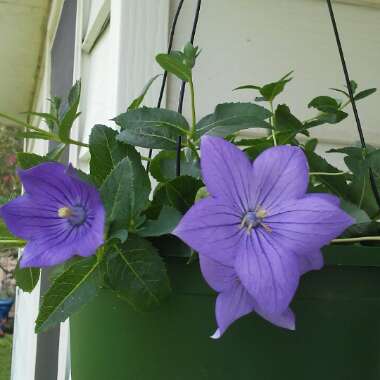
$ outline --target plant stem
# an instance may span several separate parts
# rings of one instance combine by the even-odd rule
[[[79,146],[88,148],[89,146],[89,144],[88,144],[74,140],[70,139],[69,138],[68,143]]]
[[[189,86],[191,98],[191,104],[192,122],[191,127],[190,136],[193,137],[196,127],[196,119],[195,100],[195,96],[194,85],[192,79],[189,82]]]
[[[369,236],[365,237],[349,238],[341,238],[332,240],[332,243],[345,243],[352,242],[371,241],[380,241],[380,236]]]
[[[270,101],[270,107],[272,114],[271,120],[271,124],[273,129],[272,130],[272,134],[273,142],[274,146],[277,146],[276,132],[275,127],[275,116],[273,104],[273,101]]]
[[[152,159],[148,157],[140,155],[142,160],[150,162],[148,161],[152,161]]]
[[[23,121],[13,117],[6,114],[0,113],[0,117],[1,117],[14,122],[17,124],[17,127],[21,127],[29,129],[46,134],[46,135],[50,135],[55,137],[56,136],[40,128],[36,127],[33,126]]]
[[[335,176],[340,175],[349,174],[349,172],[340,172],[336,173],[322,172],[309,172],[309,173],[310,176],[314,175],[331,176]]]

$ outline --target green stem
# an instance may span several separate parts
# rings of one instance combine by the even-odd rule
[[[187,142],[187,146],[192,150],[195,155],[198,161],[200,158],[198,152],[198,151],[195,144],[193,143],[191,139],[188,139]]]
[[[88,148],[89,146],[89,144],[88,144],[74,140],[70,139],[69,138],[68,143],[79,146]]]
[[[309,173],[310,176],[314,175],[331,176],[335,176],[340,175],[349,174],[349,172],[340,172],[336,173],[322,172],[309,172]]]
[[[192,79],[189,82],[190,93],[191,97],[191,105],[192,121],[190,133],[190,136],[193,137],[196,127],[196,119],[195,100],[195,96],[194,85]]]
[[[37,127],[35,127],[21,120],[8,115],[3,113],[0,113],[0,117],[1,117],[14,122],[17,124],[17,127],[21,127],[33,130],[37,132],[39,132],[56,137],[56,136],[48,132],[47,131]]]
[[[273,142],[274,146],[277,146],[276,132],[275,127],[275,116],[273,104],[273,101],[269,101],[272,114],[271,121],[272,128],[273,128],[271,133],[272,133]]]
[[[141,155],[141,159],[145,161],[152,161],[152,159],[148,157],[144,156]]]
[[[332,243],[347,243],[352,242],[371,241],[380,241],[380,236],[369,236],[365,237],[349,238],[341,238],[332,240]]]

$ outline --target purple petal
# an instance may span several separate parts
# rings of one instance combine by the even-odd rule
[[[312,193],[312,195],[319,198],[331,203],[336,206],[339,207],[340,205],[340,201],[339,197],[336,196],[331,194],[325,193]]]
[[[86,257],[96,253],[97,248],[103,244],[103,236],[102,236],[90,229],[85,233],[81,237],[75,229],[63,232],[61,236],[58,236],[54,239],[47,237],[43,240],[33,240],[29,242],[24,249],[22,258],[20,263],[20,267],[38,267],[42,268],[57,265],[75,256],[81,256]],[[66,237],[70,235],[70,233],[78,237],[69,243],[68,244]]]
[[[253,165],[254,184],[255,186],[252,195],[252,206],[260,206],[269,211],[273,207],[287,200],[299,198],[305,195],[308,184],[308,164],[304,153],[300,148],[292,146],[278,146],[266,150],[257,157]]]
[[[291,309],[287,308],[284,312],[278,315],[272,314],[270,315],[261,311],[260,308],[259,308],[255,306],[255,312],[260,315],[260,316],[276,326],[290,330],[295,330],[295,316]]]
[[[43,228],[44,234],[54,233],[64,227],[67,221],[59,218],[57,213],[58,209],[47,202],[46,203],[32,198],[30,195],[26,194],[25,195],[18,197],[4,205],[0,209],[0,215],[4,220],[9,230],[16,236],[28,240],[35,238]]]
[[[299,267],[300,273],[301,275],[310,271],[315,270],[321,270],[324,264],[324,259],[322,254],[320,250],[315,250],[313,251],[308,251],[303,253],[299,253],[297,254],[299,261]]]
[[[204,136],[201,140],[201,164],[203,180],[210,194],[218,198],[225,200],[234,207],[243,211],[247,211],[251,192],[252,174],[252,164],[244,153],[234,145],[221,138],[208,136]]]
[[[271,236],[278,243],[296,252],[310,252],[319,249],[341,234],[347,228],[355,221],[346,213],[329,201],[317,194],[309,194],[302,199],[286,202],[274,209],[272,214],[265,218],[265,222],[272,230]]]
[[[242,228],[240,230],[241,216],[224,201],[222,202],[217,199],[209,197],[196,202],[194,205],[184,216],[176,228],[172,233],[181,239],[192,248],[201,254],[227,265],[232,265],[237,251],[238,251],[242,241],[241,236],[245,234]]]
[[[259,310],[267,316],[277,316],[282,314],[288,307],[294,295],[298,285],[299,279],[299,273],[298,258],[293,252],[284,250],[282,246],[274,242],[269,232],[263,232],[260,228],[245,236],[245,247],[237,253],[235,264],[235,269],[243,285],[248,291],[254,299]]]
[[[218,292],[222,292],[228,289],[230,289],[237,280],[237,276],[235,270],[232,266],[229,266],[222,264],[203,255],[199,255],[200,266],[203,276],[211,288]]]
[[[254,303],[252,298],[239,281],[236,281],[231,288],[219,294],[216,301],[216,317],[218,328],[212,337],[212,338],[216,339],[220,338],[229,326],[235,321],[243,316],[252,312]]]

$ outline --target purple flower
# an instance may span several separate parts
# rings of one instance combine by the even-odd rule
[[[28,241],[25,247],[20,266],[25,267],[47,267],[61,263],[76,255],[87,256],[94,254],[97,248],[103,244],[104,236],[105,212],[96,188],[84,182],[78,178],[71,166],[67,167],[58,163],[51,162],[44,163],[27,170],[19,170],[18,174],[25,189],[25,194],[11,201],[0,208],[0,214],[10,231],[15,235]]]
[[[339,199],[329,194],[306,194],[308,183],[308,163],[301,148],[290,146],[282,146],[266,149],[252,164],[243,152],[233,145],[220,138],[206,136],[201,141],[201,163],[203,179],[211,196],[196,203],[185,215],[173,233],[199,253],[202,273],[211,287],[219,293],[216,303],[216,316],[218,327],[214,337],[219,338],[235,320],[253,311],[274,324],[289,329],[295,329],[295,319],[289,305],[296,291],[300,276],[307,271],[319,269],[323,266],[323,258],[320,249],[340,234],[353,223],[352,219],[339,208]]]

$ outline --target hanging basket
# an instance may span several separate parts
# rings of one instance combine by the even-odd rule
[[[325,257],[328,264],[323,270],[306,274],[302,279],[300,287],[291,307],[297,315],[297,330],[293,332],[277,328],[258,317],[251,314],[232,326],[221,340],[216,341],[209,338],[215,328],[214,313],[215,295],[203,281],[197,262],[187,265],[185,259],[173,258],[167,261],[173,287],[173,296],[158,310],[146,314],[136,312],[109,292],[105,291],[79,313],[71,318],[72,380],[176,380],[246,379],[275,380],[282,379],[305,380],[335,379],[354,380],[360,379],[379,380],[380,332],[380,252],[378,248],[348,246],[342,247],[330,246],[325,249]]]

